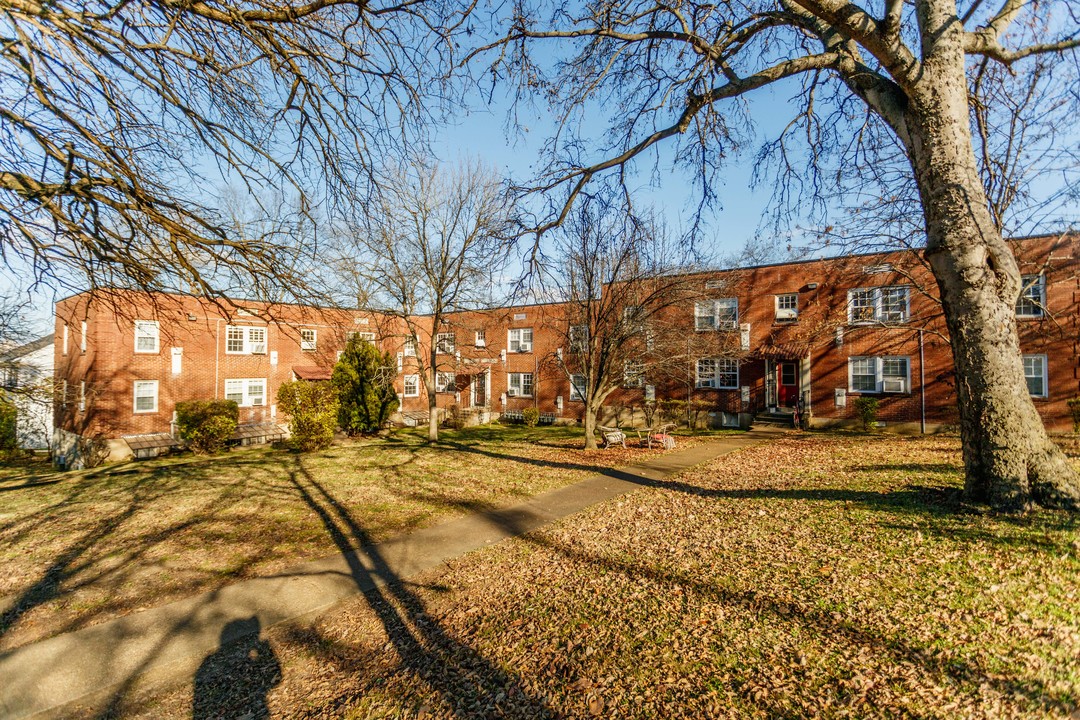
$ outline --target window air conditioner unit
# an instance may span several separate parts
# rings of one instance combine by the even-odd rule
[[[902,393],[906,392],[906,387],[907,383],[905,379],[899,378],[894,379],[883,379],[883,392],[890,393]]]
[[[266,345],[262,343],[257,344],[253,344],[251,347],[251,354],[266,354]]]
[[[775,316],[777,320],[791,320],[797,318],[797,310],[793,309],[777,309]]]
[[[532,352],[532,347],[531,343],[520,343],[518,352],[523,353],[527,353]]]
[[[517,395],[517,390],[513,388],[508,388],[506,393],[508,397],[516,397]]]

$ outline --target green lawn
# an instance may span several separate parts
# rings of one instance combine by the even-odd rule
[[[55,473],[43,464],[5,468],[0,477],[0,650],[221,585],[236,579],[273,573],[297,562],[333,554],[338,549],[317,511],[325,503],[338,503],[365,533],[354,542],[376,541],[482,505],[501,505],[582,479],[599,469],[659,452],[640,449],[582,452],[580,428],[495,426],[445,432],[437,445],[428,445],[417,432],[399,432],[386,439],[364,440],[305,455],[267,448],[249,449],[214,458],[183,456],[123,464],[85,472]]]
[[[958,440],[816,433],[795,435],[735,453],[696,470],[591,509],[537,533],[471,554],[450,566],[359,598],[316,620],[272,629],[265,634],[282,668],[282,681],[267,693],[272,717],[428,718],[559,717],[695,718],[910,717],[1076,717],[1080,694],[1080,521],[1058,511],[1004,517],[963,503]],[[182,715],[191,704],[191,686],[132,699],[120,712],[137,718]],[[224,714],[241,716],[252,700],[235,692],[225,674],[205,687]]]

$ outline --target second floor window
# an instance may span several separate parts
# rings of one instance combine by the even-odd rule
[[[409,337],[404,340],[403,355],[406,357],[416,357],[417,353],[417,343],[415,337]]]
[[[644,365],[640,362],[632,360],[626,360],[624,363],[623,387],[628,388],[640,388],[644,386],[645,372]]]
[[[588,337],[588,324],[570,326],[568,332],[568,340],[571,351],[576,352],[583,352],[587,349]]]
[[[695,327],[696,331],[729,330],[737,329],[738,321],[738,302],[736,298],[727,298],[695,302]]]
[[[135,320],[135,353],[159,353],[159,323],[156,321]]]
[[[315,351],[317,348],[317,331],[314,329],[300,329],[301,341],[301,349],[304,351]]]
[[[850,323],[857,324],[883,323],[888,324],[898,324],[907,322],[910,315],[910,297],[909,288],[905,286],[856,289],[848,291],[848,318]]]
[[[453,333],[443,332],[445,333],[438,333],[436,337],[436,352],[440,354],[453,354],[455,351],[455,334]]]
[[[1022,275],[1022,288],[1016,304],[1016,316],[1029,318],[1036,317],[1043,317],[1045,305],[1045,275]]]
[[[418,397],[420,384],[419,375],[415,374],[408,374],[403,376],[403,395],[406,397]]]
[[[226,354],[266,354],[267,350],[266,333],[266,327],[244,326],[227,326],[226,337]]]
[[[531,328],[517,328],[508,331],[508,348],[510,353],[525,353],[532,352],[533,340],[533,332]]]
[[[476,330],[474,338],[474,346],[479,348],[486,346],[486,330]]]
[[[798,293],[778,294],[775,300],[775,319],[778,321],[794,321],[798,319]]]

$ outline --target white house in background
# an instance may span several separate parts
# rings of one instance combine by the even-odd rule
[[[13,401],[17,410],[17,434],[20,447],[35,450],[49,449],[53,425],[53,395],[51,383],[54,372],[54,336],[50,334],[28,343],[0,353],[0,385],[4,394]]]

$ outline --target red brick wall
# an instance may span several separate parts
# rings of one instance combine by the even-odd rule
[[[241,409],[241,421],[267,420],[273,417],[277,387],[291,379],[293,366],[314,365],[331,368],[350,331],[375,332],[381,349],[399,357],[407,331],[403,320],[362,312],[245,302],[258,316],[242,316],[197,298],[175,295],[154,298],[128,292],[109,295],[83,293],[57,303],[56,349],[57,375],[68,380],[68,402],[57,404],[58,425],[77,432],[101,432],[109,436],[168,431],[176,401],[223,397],[226,378],[267,378],[265,407]],[[851,421],[856,416],[848,379],[848,359],[853,356],[907,356],[910,363],[910,387],[907,393],[880,396],[879,418],[888,424],[920,422],[924,405],[928,424],[955,423],[955,385],[950,352],[931,274],[915,254],[886,253],[705,273],[693,278],[708,296],[739,298],[739,324],[750,323],[750,349],[741,350],[739,331],[695,333],[693,304],[671,309],[657,320],[680,330],[707,356],[734,356],[740,359],[740,386],[750,387],[751,404],[742,403],[739,390],[690,389],[689,398],[724,412],[754,411],[765,404],[766,360],[807,358],[813,415],[823,421]],[[441,329],[455,334],[455,354],[437,356],[439,370],[457,371],[456,391],[437,394],[438,407],[470,407],[476,372],[490,371],[489,405],[496,412],[534,407],[572,419],[581,418],[582,404],[570,401],[569,381],[553,360],[564,338],[567,307],[558,303],[454,314]],[[1077,312],[1080,296],[1074,238],[1033,238],[1014,243],[1024,274],[1046,273],[1048,315],[1038,320],[1018,319],[1022,349],[1048,358],[1049,397],[1035,402],[1051,429],[1071,428],[1066,401],[1080,394]],[[847,319],[847,294],[850,289],[892,285],[910,285],[910,321],[898,328],[850,326]],[[266,355],[232,355],[225,352],[226,325],[259,324],[268,327]],[[160,321],[160,350],[156,353],[134,353],[134,320]],[[158,410],[152,413],[134,413],[133,385],[136,380],[159,381]],[[678,371],[676,377],[646,378],[656,389],[656,398],[688,399],[687,385]],[[534,397],[506,398],[509,372],[534,372]],[[798,322],[778,322],[775,315],[775,295],[798,292]],[[532,352],[509,353],[508,330],[533,328]],[[640,407],[644,401],[643,389],[619,389],[608,399],[608,406]],[[318,330],[317,351],[301,351],[299,328],[310,327]],[[433,336],[429,318],[413,318],[421,330],[420,354],[427,353]],[[401,394],[404,374],[417,372],[417,361],[403,357],[395,385]],[[423,385],[418,397],[404,398],[402,410],[427,410]],[[172,374],[172,348],[182,348],[181,373]],[[86,411],[78,411],[79,381],[87,382]],[[846,390],[847,407],[836,407],[835,389]],[[87,320],[87,352],[81,352],[81,321]],[[722,280],[724,289],[704,290],[706,280]],[[475,331],[485,331],[486,346],[475,346]],[[68,326],[68,354],[63,353],[63,324]],[[866,272],[887,262],[891,271]],[[920,363],[920,331],[925,366]],[[691,361],[684,376],[694,375]]]

